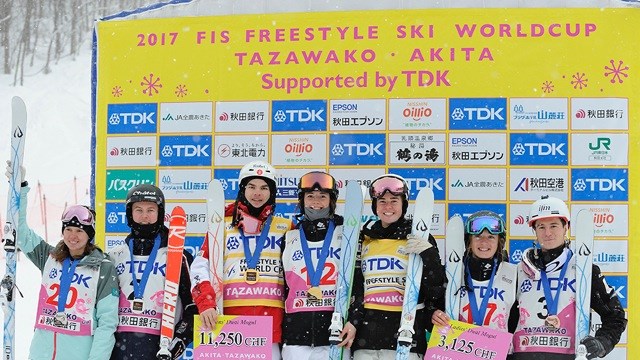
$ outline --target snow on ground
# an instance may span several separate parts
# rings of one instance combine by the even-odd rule
[[[0,184],[0,219],[4,225],[8,187],[4,177],[5,162],[9,157],[9,135],[11,119],[11,98],[17,95],[23,98],[27,106],[28,120],[24,165],[26,169],[26,177],[31,187],[28,204],[28,219],[30,227],[53,244],[61,238],[60,217],[66,203],[89,203],[88,189],[91,171],[90,145],[91,141],[91,86],[90,50],[88,48],[75,59],[64,59],[54,66],[53,73],[46,75],[28,69],[24,87],[12,87],[13,75],[0,75],[0,170],[2,177]],[[20,256],[18,263],[17,283],[24,296],[16,300],[16,360],[28,359],[28,351],[32,336],[41,274],[25,256]],[[5,269],[4,252],[0,250],[0,274],[4,277]],[[40,194],[44,194],[46,199],[46,230],[45,217]],[[0,311],[0,320],[5,316]],[[39,182],[41,193],[37,192]]]

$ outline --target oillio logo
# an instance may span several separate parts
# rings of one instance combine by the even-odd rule
[[[596,227],[602,227],[606,225],[613,224],[615,217],[613,214],[609,213],[599,213],[595,212],[593,218],[595,228]]]
[[[421,120],[421,118],[426,117],[430,117],[432,114],[432,109],[429,107],[407,107],[402,110],[403,117],[407,118],[411,118],[412,120],[417,121]]]
[[[286,144],[284,149],[286,153],[291,154],[297,157],[301,156],[306,153],[311,153],[313,150],[313,146],[311,143],[301,142],[293,142],[295,143],[290,143]]]

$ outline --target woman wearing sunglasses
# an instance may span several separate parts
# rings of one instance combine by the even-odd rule
[[[582,339],[576,339],[575,322],[575,288],[570,285],[576,281],[575,258],[569,244],[570,213],[564,201],[553,197],[544,196],[531,205],[528,223],[533,230],[536,238],[534,248],[526,249],[518,266],[518,293],[517,298],[520,310],[519,319],[514,335],[514,360],[529,360],[538,359],[561,360],[575,359],[575,341],[585,344],[588,359],[605,357],[619,341],[627,325],[625,314],[615,290],[609,287],[597,264],[592,267],[590,306],[601,317],[602,325],[593,336],[588,336]],[[558,286],[559,283],[568,285]]]
[[[320,171],[313,171],[302,176],[298,185],[298,204],[300,211],[297,229],[288,231],[283,252],[283,264],[285,275],[285,315],[283,323],[283,360],[325,360],[329,358],[329,329],[335,304],[337,271],[339,263],[343,217],[335,214],[338,191],[335,180],[331,175]],[[355,336],[355,327],[348,322],[344,327],[341,335],[342,341],[338,346],[350,347]],[[344,355],[345,360],[350,355]]]
[[[428,240],[411,236],[412,220],[405,218],[408,205],[408,187],[404,179],[397,175],[387,174],[374,179],[369,188],[369,194],[372,200],[372,211],[380,219],[376,221],[370,220],[365,224],[361,233],[362,240],[359,259],[354,276],[354,291],[355,300],[350,310],[350,319],[357,329],[357,335],[353,346],[354,360],[392,360],[396,358],[397,333],[401,323],[402,301],[405,290],[408,253],[419,254],[423,262],[423,269],[415,321],[410,359],[421,359],[426,350],[426,333],[432,326],[429,320],[435,308],[427,308],[424,304],[435,304],[436,308],[444,309],[444,283],[445,275],[435,240],[430,234]]]
[[[280,359],[280,345],[282,338],[283,300],[284,284],[281,261],[282,244],[286,232],[292,228],[291,220],[274,216],[277,189],[276,170],[271,164],[261,161],[247,163],[240,171],[238,182],[239,188],[236,201],[225,208],[225,223],[223,269],[230,269],[221,274],[211,274],[209,264],[210,260],[209,247],[209,238],[205,237],[203,244],[191,267],[192,291],[193,297],[200,312],[200,318],[204,327],[214,329],[219,310],[226,315],[268,316],[272,318],[272,359],[276,360]],[[216,309],[216,294],[211,284],[212,275],[222,279],[224,296],[223,301],[223,309]]]
[[[95,226],[95,213],[90,208],[80,205],[73,205],[66,209],[62,216],[62,239],[54,246],[50,245],[30,228],[27,223],[27,195],[30,189],[23,177],[20,197],[19,224],[17,245],[42,273],[42,279],[34,332],[29,353],[29,359],[107,360],[115,343],[114,333],[118,323],[118,286],[115,267],[106,255],[94,244]],[[7,177],[12,177],[11,163],[7,169]]]
[[[489,211],[479,211],[469,216],[465,224],[465,233],[464,238],[466,250],[464,261],[464,276],[465,284],[459,291],[461,299],[459,316],[457,320],[480,326],[484,326],[503,331],[508,331],[509,316],[515,301],[517,269],[516,265],[505,262],[504,253],[506,238],[506,229],[503,219],[496,213]],[[438,310],[431,316],[433,324],[444,326],[448,325],[449,319],[445,312]]]

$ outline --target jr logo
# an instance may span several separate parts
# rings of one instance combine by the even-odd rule
[[[610,147],[611,139],[607,137],[598,137],[595,146],[593,143],[589,143],[589,149],[592,150],[598,150],[602,148],[603,146],[606,150],[610,150]]]

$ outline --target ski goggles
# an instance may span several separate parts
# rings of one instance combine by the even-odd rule
[[[486,228],[489,232],[494,235],[498,235],[505,232],[505,228],[504,221],[500,218],[489,216],[480,216],[474,218],[467,221],[465,230],[468,234],[477,235],[481,234]]]
[[[378,198],[383,196],[385,192],[389,192],[393,195],[400,196],[405,195],[408,190],[403,180],[399,178],[391,176],[387,176],[385,177],[379,178],[373,182],[370,186],[369,190],[369,194],[371,198]]]
[[[336,188],[335,179],[330,175],[326,173],[322,172],[311,172],[304,175],[300,178],[299,185],[299,189],[304,190],[311,190],[316,189],[332,191]]]
[[[90,209],[84,206],[80,205],[72,205],[63,213],[61,221],[65,223],[71,222],[75,217],[81,225],[91,226],[95,226],[95,221],[94,216]]]

